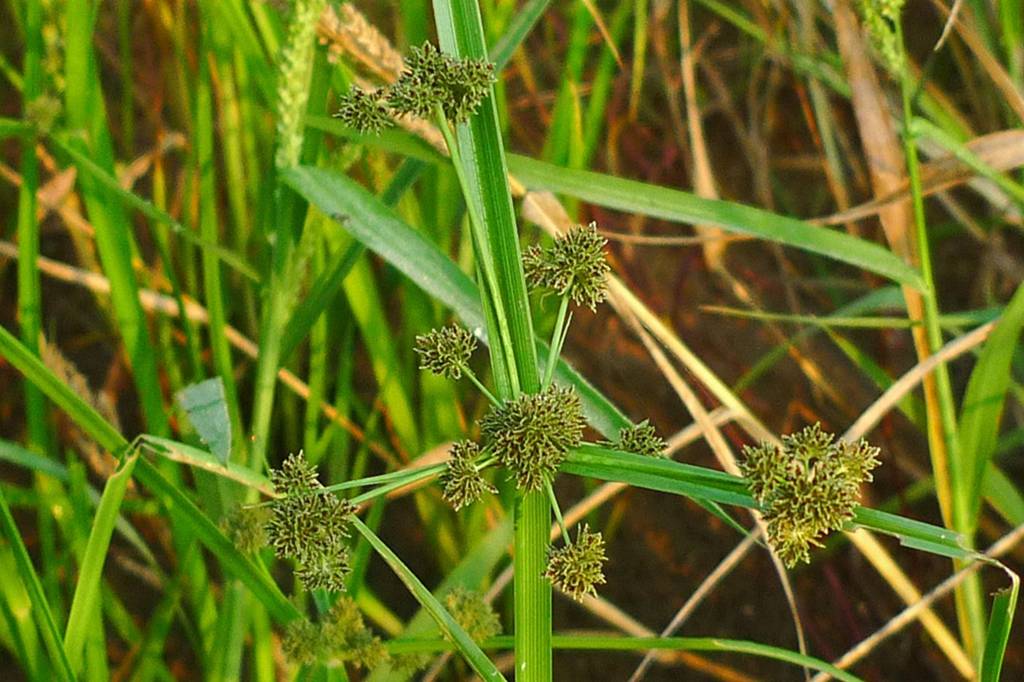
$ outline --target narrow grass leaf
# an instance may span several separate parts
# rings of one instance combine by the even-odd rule
[[[53,666],[54,673],[61,681],[74,682],[75,676],[65,651],[64,646],[38,576],[35,570],[2,490],[0,490],[0,528],[13,552],[20,577],[28,593],[32,608],[32,614],[39,630]]]
[[[489,60],[495,64],[495,72],[500,73],[546,10],[552,0],[528,0],[508,24],[506,31],[489,51]]]
[[[917,288],[923,287],[920,274],[884,247],[840,232],[813,226],[805,222],[754,207],[726,201],[706,199],[686,192],[588,171],[568,169],[518,155],[509,155],[509,167],[513,174],[530,189],[551,191],[575,197],[599,206],[671,221],[716,226],[733,233],[749,235],[825,256]]]
[[[1010,576],[1012,581],[1011,586],[1001,589],[995,594],[980,667],[980,682],[998,682],[1001,678],[1003,662],[1018,598],[1020,578],[1011,571]]]
[[[999,428],[1007,391],[1012,380],[1011,365],[1024,324],[1024,286],[1020,286],[1005,309],[1002,316],[983,347],[979,359],[972,372],[962,404],[958,430],[959,446],[967,489],[957,493],[966,496],[964,507],[966,528],[974,528],[979,510],[983,477],[998,443]]]
[[[139,455],[136,451],[125,457],[118,469],[107,481],[97,509],[81,564],[65,633],[65,648],[73,670],[80,671],[83,664],[83,649],[93,627],[97,604],[100,597],[102,571],[108,553],[111,537],[128,484],[132,477]]]
[[[496,681],[505,679],[488,657],[423,584],[401,560],[373,531],[357,518],[353,518],[352,522],[357,531],[367,540],[406,586],[419,603],[434,619],[443,634],[450,639],[478,675],[486,681]]]
[[[657,459],[611,450],[598,445],[587,444],[570,452],[562,466],[563,472],[610,481],[617,481],[644,488],[748,508],[758,508],[743,479],[723,472],[665,459]],[[923,522],[868,508],[861,507],[856,510],[852,524],[896,537],[904,545],[932,553],[955,558],[969,558],[973,553],[963,547],[959,533]]]
[[[166,438],[146,434],[139,436],[138,441],[143,449],[161,457],[206,471],[239,483],[267,495],[273,494],[273,487],[268,479],[245,466],[229,461],[224,461],[220,456],[193,446]]]

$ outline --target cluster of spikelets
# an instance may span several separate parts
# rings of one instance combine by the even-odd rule
[[[604,443],[610,448],[618,451],[653,457],[667,457],[667,443],[657,433],[654,427],[646,419],[639,423],[621,428],[615,440]]]
[[[542,490],[546,482],[550,482],[568,453],[581,444],[585,425],[580,398],[573,388],[552,386],[539,393],[524,394],[491,409],[480,422],[481,431],[488,448],[510,472],[520,490],[531,491]]]
[[[588,525],[585,524],[579,528],[576,540],[560,548],[550,547],[548,553],[548,562],[545,575],[559,590],[578,601],[582,601],[586,595],[596,595],[596,585],[606,583],[602,568],[606,560],[605,545],[602,534],[598,532],[591,532]]]
[[[269,543],[277,557],[295,560],[295,575],[308,590],[321,589],[343,592],[350,565],[348,544],[350,519],[356,508],[349,502],[326,491],[318,479],[316,469],[300,453],[289,455],[278,469],[270,471],[276,497],[265,505],[243,508],[227,520],[226,530],[243,551],[254,552]]]
[[[863,440],[853,443],[835,440],[833,435],[822,431],[819,425],[815,424],[797,433],[783,437],[781,446],[768,443],[744,448],[745,459],[740,466],[754,497],[761,507],[766,522],[769,541],[785,564],[791,567],[801,561],[808,562],[810,546],[821,546],[820,538],[832,531],[841,529],[852,516],[859,503],[861,484],[872,480],[871,472],[879,463],[879,450]]]
[[[503,466],[519,490],[526,492],[547,490],[569,452],[582,444],[585,425],[581,399],[573,388],[548,385],[538,392],[499,402],[491,396],[492,406],[480,421],[481,443],[466,440],[453,443],[445,471],[439,476],[444,498],[456,511],[478,500],[486,492],[497,493],[496,488],[483,477],[482,470],[496,462]],[[593,309],[607,298],[606,282],[610,270],[604,251],[606,240],[600,235],[595,224],[575,226],[547,247],[533,246],[524,253],[524,273],[531,288],[549,291],[568,303]],[[561,591],[577,600],[596,592],[596,586],[604,583],[603,566],[606,558],[603,536],[584,526],[579,529],[575,541],[568,535],[564,546],[550,548],[545,576]],[[416,338],[415,352],[419,355],[421,368],[452,379],[466,376],[482,387],[469,365],[477,344],[471,332],[453,325],[437,329]],[[613,449],[657,458],[666,455],[667,445],[647,421],[621,429],[616,438],[603,444]],[[566,332],[556,328],[556,337]]]
[[[392,125],[396,117],[405,115],[423,119],[431,119],[439,108],[448,122],[464,123],[477,109],[489,92],[494,80],[494,66],[485,60],[459,59],[442,52],[426,41],[421,47],[413,48],[405,62],[405,67],[399,79],[390,86],[371,91],[353,87],[342,100],[337,115],[345,124],[362,132],[375,134]]]
[[[322,620],[315,623],[303,618],[292,622],[288,625],[282,643],[282,650],[291,661],[300,664],[310,664],[322,661],[348,662],[357,667],[373,669],[388,659],[388,653],[383,642],[368,628],[354,599],[342,595],[333,605]]]
[[[471,357],[477,346],[476,340],[471,332],[457,325],[449,325],[438,329],[431,330],[428,334],[421,335],[416,338],[414,351],[420,356],[420,368],[428,370],[435,374],[457,380],[467,371]]]
[[[561,297],[568,297],[576,306],[585,306],[592,310],[607,298],[606,277],[611,271],[603,250],[607,243],[597,230],[596,223],[591,222],[588,226],[575,226],[558,239],[549,247],[534,245],[528,248],[523,255],[524,270],[528,283],[534,288],[551,290]]]
[[[354,599],[343,596],[338,598],[322,619],[316,622],[304,618],[296,620],[288,625],[282,641],[282,649],[287,658],[297,664],[328,663],[348,663],[357,668],[374,669],[387,662],[392,674],[400,678],[407,678],[428,664],[431,657],[428,653],[389,654],[384,642],[368,627]],[[501,633],[500,619],[493,609],[478,592],[462,587],[455,587],[444,596],[444,603],[451,616],[472,639],[478,643]]]

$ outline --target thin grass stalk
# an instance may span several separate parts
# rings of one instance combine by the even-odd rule
[[[282,328],[287,320],[292,294],[289,270],[295,254],[294,215],[297,204],[295,196],[280,184],[275,189],[272,257],[271,272],[265,294],[260,333],[260,355],[257,363],[252,421],[252,447],[249,458],[251,466],[264,466],[267,451],[276,383],[276,375],[281,353]],[[295,6],[280,60],[277,107],[278,113],[275,168],[280,171],[298,164],[302,147],[303,125],[309,94],[315,45],[315,24],[325,0],[303,0]]]
[[[42,303],[40,275],[38,264],[39,250],[39,223],[37,219],[37,193],[39,186],[39,163],[35,148],[38,141],[35,131],[29,131],[21,139],[21,166],[22,182],[19,189],[17,218],[18,252],[17,272],[18,288],[18,314],[22,342],[38,356],[42,323]],[[39,3],[28,3],[25,12],[25,31],[26,45],[23,87],[23,110],[27,119],[42,90],[43,78],[41,61],[43,52],[42,9]],[[49,510],[40,505],[37,515],[45,590],[52,604],[60,605],[63,601],[58,578],[56,550],[55,525]],[[29,382],[24,382],[25,408],[29,447],[39,453],[52,453],[53,440],[47,421],[47,403],[41,392]],[[43,497],[60,494],[57,484],[46,476],[35,474],[35,490]]]
[[[213,27],[205,4],[201,4],[203,15],[199,65],[196,89],[196,159],[199,175],[199,221],[201,236],[209,243],[221,243],[218,227],[214,149],[214,117],[210,59],[214,58],[211,49]],[[214,370],[223,382],[226,402],[232,429],[239,434],[243,433],[230,348],[225,333],[227,318],[224,302],[220,260],[211,249],[202,249],[202,272],[206,306],[210,316],[209,335]],[[235,438],[232,456],[237,462],[242,451],[243,438]]]
[[[6,536],[23,582],[32,604],[32,615],[37,624],[53,666],[56,678],[65,682],[71,682],[76,679],[64,650],[63,643],[36,572],[1,489],[0,491],[0,531]]]
[[[942,335],[924,207],[924,199],[916,141],[910,129],[913,113],[913,97],[915,85],[908,69],[904,68],[899,75],[904,130],[903,135],[917,239],[919,266],[924,285],[922,295],[924,306],[923,314],[930,354],[938,352],[942,346]],[[969,531],[969,512],[967,508],[969,492],[966,488],[958,450],[955,406],[948,368],[943,362],[935,368],[939,425],[929,423],[928,430],[933,454],[938,448],[945,452],[945,462],[933,462],[937,487],[943,483],[947,485],[949,506],[943,511],[947,523],[960,532]],[[960,631],[967,653],[975,660],[984,647],[986,623],[985,607],[980,582],[976,576],[967,580],[954,594]],[[895,27],[898,49],[904,50],[904,39],[901,21],[896,21]],[[928,410],[928,421],[932,422],[935,416],[932,410]],[[954,565],[960,570],[966,564],[957,560]],[[935,443],[934,438],[942,438],[942,443]]]
[[[148,429],[153,433],[163,434],[169,431],[167,413],[163,403],[155,353],[138,300],[138,289],[131,263],[133,240],[129,221],[119,202],[95,178],[83,173],[78,179],[90,218],[95,228],[96,243],[104,269],[111,281],[111,296],[119,333],[123,337],[139,399]],[[67,35],[65,54],[66,86],[66,112],[69,128],[88,133],[88,141],[76,137],[69,145],[86,154],[93,156],[101,167],[109,171],[113,165],[113,151],[106,123],[103,95],[92,50],[92,40],[96,17],[95,9],[89,0],[69,0],[66,13]]]

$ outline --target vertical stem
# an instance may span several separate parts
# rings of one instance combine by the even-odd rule
[[[564,295],[561,300],[550,344],[547,364],[542,384],[542,389],[546,389],[550,385],[555,368],[557,364],[565,337],[565,330],[569,299],[568,295]]]
[[[485,225],[473,198],[463,162],[457,143],[442,109],[440,105],[435,105],[435,121],[443,136],[469,213],[474,250],[483,279],[482,285],[483,295],[495,299],[500,296],[499,288],[493,260],[488,252],[488,246]],[[497,342],[501,347],[503,356],[510,359],[514,358],[513,345],[507,323],[500,311],[497,316],[498,336]],[[517,373],[510,371],[506,374],[512,387],[512,394],[517,395],[521,390]],[[502,369],[509,369],[495,367],[496,373]]]
[[[520,682],[545,682],[552,679],[551,637],[551,588],[543,576],[546,566],[551,511],[549,499],[544,491],[527,492],[518,499],[515,517],[514,595],[516,680]]]
[[[912,105],[913,84],[908,70],[904,67],[900,74],[904,142],[912,200],[921,272],[925,285],[923,295],[925,328],[931,353],[936,353],[942,344],[938,306],[924,208],[923,194],[918,156],[911,124],[913,114]],[[967,527],[969,515],[965,507],[967,497],[956,436],[957,428],[954,400],[947,365],[943,362],[935,369],[935,382],[938,395],[941,442],[946,454],[948,503],[943,511],[946,520],[955,530],[968,534],[972,531]],[[975,575],[955,591],[955,601],[960,631],[967,653],[977,660],[984,646],[986,616],[980,581]],[[905,50],[902,21],[897,21],[895,28],[899,50]],[[962,562],[954,561],[956,568],[963,568]],[[936,471],[936,483],[938,489],[940,472]]]

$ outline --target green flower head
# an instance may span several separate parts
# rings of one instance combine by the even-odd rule
[[[653,457],[667,457],[667,444],[657,433],[654,427],[646,419],[638,424],[625,427],[620,430],[616,440],[607,444],[612,448],[620,451]]]
[[[522,490],[539,490],[554,476],[569,450],[580,445],[585,424],[580,398],[573,388],[552,386],[539,393],[522,395],[492,409],[479,423],[489,448],[499,457],[502,464],[512,472],[518,488]]]
[[[374,668],[388,659],[388,653],[382,641],[367,627],[360,611],[354,600],[343,596],[338,599],[319,623],[314,623],[304,618],[294,621],[287,626],[282,643],[282,650],[287,658],[297,664],[310,664],[329,661],[350,662],[357,667]]]
[[[339,109],[335,116],[348,126],[355,129],[364,134],[377,134],[393,124],[391,114],[380,91],[368,92],[353,86],[340,102]]]
[[[596,586],[605,583],[603,567],[606,560],[605,545],[601,532],[590,532],[588,525],[583,525],[579,530],[576,541],[561,548],[550,547],[548,553],[548,564],[544,575],[552,582],[553,586],[578,601],[582,601],[586,595],[596,595]]]
[[[557,295],[569,297],[576,305],[589,307],[592,311],[607,298],[606,278],[610,271],[604,250],[607,241],[598,233],[596,223],[591,222],[588,226],[577,226],[556,240],[549,249],[534,244],[524,252],[524,268],[527,280],[532,287],[553,290]]]
[[[452,589],[444,598],[444,604],[451,615],[473,640],[479,643],[502,632],[499,617],[490,604],[486,602],[481,594],[475,591],[460,586]]]
[[[406,60],[406,67],[398,81],[389,89],[388,104],[397,112],[421,118],[430,118],[439,104],[446,118],[453,123],[464,123],[476,110],[489,93],[494,80],[493,65],[483,60],[464,59],[460,60],[441,52],[427,41],[420,47],[412,49]]]
[[[309,589],[322,588],[340,591],[345,588],[343,581],[349,567],[348,552],[345,540],[349,535],[349,522],[356,509],[352,504],[324,490],[317,477],[315,468],[300,454],[288,456],[280,468],[270,473],[278,497],[271,501],[269,519],[264,528],[277,557],[294,559],[297,563],[296,574]]]
[[[477,468],[476,462],[481,451],[479,445],[472,441],[459,441],[452,445],[446,469],[440,476],[440,482],[443,487],[443,497],[456,511],[476,501],[486,492],[497,494],[497,489],[485,479]]]
[[[435,374],[454,379],[459,379],[470,360],[478,342],[471,332],[460,326],[452,324],[416,337],[414,350],[420,357],[420,368],[429,370]]]
[[[761,506],[767,526],[768,539],[786,565],[791,567],[800,561],[809,562],[810,546],[821,546],[820,538],[832,531],[841,529],[852,516],[859,503],[861,483],[873,480],[871,472],[878,464],[879,449],[862,440],[855,443],[837,441],[816,424],[784,438],[781,447],[766,442],[756,447],[745,447],[740,467],[754,497]]]

